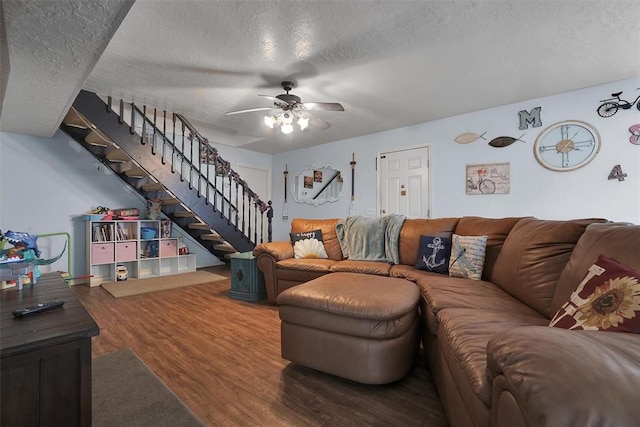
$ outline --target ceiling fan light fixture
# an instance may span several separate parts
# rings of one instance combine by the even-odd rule
[[[288,112],[284,112],[281,116],[281,120],[283,125],[291,125],[293,122],[293,116],[292,114]]]

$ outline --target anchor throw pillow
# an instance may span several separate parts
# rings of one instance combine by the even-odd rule
[[[616,332],[640,333],[640,273],[604,255],[600,255],[596,261],[589,269],[585,277],[572,294],[569,300],[560,308],[551,321],[549,326],[575,330],[598,330]]]
[[[420,238],[418,258],[414,268],[443,274],[448,274],[449,270],[449,262],[452,246],[452,242],[451,238],[445,237],[422,235]]]
[[[290,233],[291,242],[292,242],[294,250],[294,258],[299,259],[324,258],[324,259],[328,258],[322,238],[322,233],[320,229],[312,231],[304,232]]]
[[[449,275],[455,277],[469,278],[475,280],[480,280],[483,272],[487,240],[487,236],[462,236],[453,234],[452,239],[452,247],[449,265]]]

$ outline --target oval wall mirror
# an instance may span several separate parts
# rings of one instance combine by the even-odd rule
[[[291,193],[294,200],[299,203],[307,203],[315,206],[327,202],[334,202],[340,199],[343,195],[343,178],[340,171],[332,165],[317,166],[312,165],[299,171],[293,178],[291,185]]]

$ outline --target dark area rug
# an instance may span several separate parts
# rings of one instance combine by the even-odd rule
[[[175,394],[145,365],[131,349],[124,349],[115,352],[99,356],[92,360],[92,408],[92,419],[94,427],[137,426],[169,427],[184,426],[204,426]]]

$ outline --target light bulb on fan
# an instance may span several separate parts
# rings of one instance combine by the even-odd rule
[[[309,119],[308,117],[299,117],[297,121],[298,124],[301,130],[303,130],[307,128],[308,127]]]
[[[277,121],[276,117],[272,115],[270,115],[264,117],[264,122],[269,128],[273,129]]]

